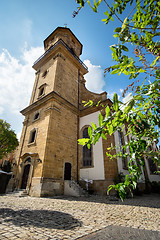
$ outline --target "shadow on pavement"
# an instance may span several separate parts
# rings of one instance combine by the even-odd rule
[[[25,209],[16,211],[9,208],[4,208],[0,209],[0,218],[1,218],[6,222],[10,222],[15,225],[18,226],[34,226],[38,228],[47,228],[52,229],[50,228],[57,229],[66,229],[64,230],[72,229],[78,226],[81,226],[82,224],[80,221],[76,219],[71,215],[67,213],[57,211],[41,210],[29,210]]]
[[[57,196],[53,198],[57,199],[73,201],[80,201],[98,203],[102,203],[118,205],[127,205],[134,206],[147,207],[156,208],[160,208],[160,194],[144,194],[140,196],[135,196],[132,198],[125,199],[123,203],[120,199],[113,196],[104,196],[94,195],[90,195],[87,197],[75,197]]]

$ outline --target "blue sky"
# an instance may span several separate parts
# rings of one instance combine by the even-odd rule
[[[123,88],[124,89],[128,82],[126,77],[119,78],[114,75],[108,75],[104,79],[104,69],[112,64],[111,52],[109,46],[117,42],[112,35],[115,27],[118,26],[116,21],[112,22],[108,25],[106,25],[100,20],[106,17],[102,14],[105,10],[105,6],[102,4],[97,15],[87,6],[74,18],[72,16],[73,11],[77,9],[78,6],[74,0],[26,0],[1,0],[0,15],[0,29],[1,33],[0,44],[0,87],[1,91],[0,98],[0,117],[10,123],[12,127],[19,136],[22,129],[23,116],[18,112],[28,105],[34,81],[34,71],[32,67],[33,62],[43,53],[43,41],[53,30],[59,26],[64,27],[65,23],[71,29],[83,45],[83,52],[80,59],[88,65],[90,73],[86,77],[88,90],[99,92],[104,91],[108,92],[108,97],[112,98],[114,92],[117,92],[120,96]]]

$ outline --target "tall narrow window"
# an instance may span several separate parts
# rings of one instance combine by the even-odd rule
[[[36,134],[36,129],[33,129],[30,133],[29,143],[34,143],[35,142]]]
[[[41,87],[39,91],[39,97],[43,95],[44,93],[44,87]]]
[[[92,166],[92,145],[90,149],[87,149],[89,148],[85,145],[83,148],[83,166],[86,167],[88,166]],[[88,127],[84,129],[83,132],[83,138],[89,138],[88,131]]]
[[[125,152],[123,146],[125,145],[124,136],[122,132],[118,131],[119,137],[120,146],[120,150],[122,154],[123,155]],[[127,160],[126,158],[122,156],[122,164],[123,169],[127,169],[128,168],[127,165],[126,159]]]
[[[42,77],[45,78],[48,72],[47,69],[44,73],[43,71]]]
[[[45,95],[46,89],[47,84],[45,83],[43,84],[39,87],[38,98],[39,98]]]

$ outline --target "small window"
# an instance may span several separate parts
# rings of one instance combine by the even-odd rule
[[[34,116],[34,120],[35,120],[39,119],[39,115],[40,115],[38,111]]]
[[[87,149],[89,148],[85,145],[83,148],[83,166],[85,167],[89,166],[88,167],[92,166],[92,145],[90,149]],[[83,132],[83,138],[89,138],[88,131],[88,127],[84,129]]]
[[[44,93],[44,87],[43,87],[41,88],[40,88],[39,92],[39,96],[42,96]]]
[[[39,87],[39,92],[38,97],[41,97],[46,94],[45,93],[46,85],[48,84],[45,83],[43,84]]]
[[[48,72],[47,70],[45,71],[44,72],[42,75],[43,78],[45,78]]]
[[[35,142],[36,134],[36,129],[33,129],[30,133],[29,143],[34,143]]]

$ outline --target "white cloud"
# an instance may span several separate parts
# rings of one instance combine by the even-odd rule
[[[20,142],[21,133],[22,132],[19,132],[15,135],[17,135],[17,138]]]
[[[22,54],[19,59],[14,58],[16,57],[11,56],[9,52],[5,48],[0,54],[0,117],[10,123],[12,128],[14,129],[17,134],[18,131],[18,138],[20,138],[20,133],[22,126],[23,117],[19,111],[28,106],[33,86],[35,77],[35,70],[32,69],[33,62],[43,53],[43,48],[41,47],[32,48],[28,49],[25,47],[22,52]]]
[[[123,89],[118,90],[120,91],[121,94],[124,90],[125,89]]]
[[[19,111],[28,105],[34,81],[35,72],[32,68],[33,62],[41,55],[43,51],[41,47],[36,47],[38,48],[30,48],[29,50],[25,49],[24,50],[20,59],[17,59],[10,55],[8,51],[5,48],[0,55],[0,87],[1,91],[0,96],[0,111],[1,113],[6,109],[12,113],[19,113]],[[23,65],[20,60],[23,60]]]
[[[86,85],[87,89],[93,92],[100,93],[104,91],[103,89],[105,85],[104,76],[104,72],[102,68],[100,67],[102,66],[94,65],[89,61],[91,60],[84,60],[84,64],[88,67],[89,73],[85,75],[86,83]]]

